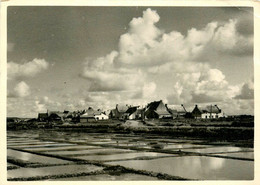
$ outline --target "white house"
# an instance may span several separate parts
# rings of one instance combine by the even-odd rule
[[[97,120],[105,120],[110,119],[108,118],[110,117],[102,112],[94,112],[94,118]]]
[[[84,114],[80,116],[80,122],[91,122],[99,120],[105,120],[109,119],[109,116],[103,113],[100,109],[96,110],[94,110],[90,107]]]
[[[219,109],[217,105],[213,106],[212,105],[206,106],[206,107],[202,109],[198,108],[198,106],[196,105],[192,112],[192,116],[193,114],[194,118],[199,119],[197,118],[206,119],[217,119],[223,117],[225,117],[225,114],[221,111],[223,110]]]

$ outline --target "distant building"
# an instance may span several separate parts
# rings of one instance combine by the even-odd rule
[[[48,116],[48,120],[53,121],[64,121],[64,113],[59,111],[49,111],[47,112]]]
[[[48,113],[38,113],[38,121],[43,121],[41,122],[48,121]]]
[[[88,110],[86,110],[84,114],[80,116],[80,122],[82,123],[87,122],[91,122],[99,120],[105,120],[109,119],[109,116],[105,114],[100,109],[96,110],[95,110],[90,107],[89,106]]]
[[[111,111],[110,109],[109,118],[112,119],[116,119],[117,114],[117,110],[116,109],[112,109]]]
[[[224,113],[219,109],[217,105],[214,106],[210,105],[200,109],[196,104],[195,107],[192,112],[193,117],[196,119],[217,119],[221,117],[225,117]]]
[[[93,114],[95,119],[98,120],[105,120],[109,119],[109,116],[105,114],[105,113],[100,110],[97,110],[96,112],[95,110]]]
[[[129,113],[126,113],[127,109],[128,111],[129,106],[127,104],[125,105],[118,105],[117,103],[115,111],[115,118],[118,119],[123,120],[128,119]]]
[[[131,120],[142,119],[143,117],[144,109],[139,109],[138,110],[139,106],[132,106],[131,108],[130,106],[126,112],[127,116],[128,116],[127,119]]]
[[[165,118],[172,118],[172,117],[171,113],[170,113],[165,105],[162,101],[162,100],[158,101],[155,101],[148,104],[145,110],[144,114],[146,119],[153,119],[153,118],[157,119],[160,118],[158,119]]]

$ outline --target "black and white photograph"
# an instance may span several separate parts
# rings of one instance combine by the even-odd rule
[[[221,180],[253,182],[255,178],[255,115],[254,76],[254,6],[84,6],[51,6],[45,5],[8,6],[6,10],[6,108],[5,154],[6,164],[6,181],[175,181],[186,180],[190,181]]]

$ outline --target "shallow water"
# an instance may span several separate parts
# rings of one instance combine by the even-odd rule
[[[220,147],[217,146],[213,147],[206,148],[196,149],[185,149],[185,148],[180,151],[189,152],[206,153],[213,153],[228,152],[245,151],[252,151],[252,149],[248,148],[237,147],[229,146],[222,146]]]
[[[70,161],[63,160],[55,158],[47,157],[33,154],[25,152],[15,151],[16,150],[7,149],[7,155],[13,158],[26,161],[29,162],[36,163],[53,164],[58,164],[69,163]]]
[[[37,145],[38,147],[38,145],[51,144],[56,142],[46,142],[48,141],[44,142],[42,141],[38,141],[24,142],[16,142],[10,143],[9,140],[7,146],[16,146],[29,145],[33,145],[33,146]]]
[[[9,178],[13,178],[24,177],[24,178],[29,177],[42,176],[51,175],[68,174],[86,172],[91,172],[104,169],[101,167],[96,166],[92,165],[88,165],[84,164],[86,165],[74,165],[56,166],[50,167],[32,168],[21,168],[13,170],[8,171],[7,177]]]
[[[254,177],[254,162],[236,160],[211,157],[199,156],[184,156],[182,157],[161,158],[150,160],[139,160],[125,161],[109,162],[105,164],[114,165],[121,165],[125,167],[128,167],[136,169],[157,172],[169,174],[174,176],[178,176],[190,179],[219,180],[252,180]]]
[[[94,149],[103,148],[98,146],[80,145],[72,145],[74,146],[69,146],[59,147],[55,148],[57,147],[49,148],[45,147],[33,148],[27,148],[26,150],[37,152],[42,152],[55,151],[59,151],[74,150],[92,149]]]
[[[38,144],[34,145],[23,145],[15,146],[15,148],[34,148],[49,147],[57,147],[68,146],[72,146],[74,145],[75,147],[75,144],[63,143],[54,143],[52,144],[42,144],[36,145]]]
[[[117,153],[131,152],[131,150],[119,149],[102,148],[98,149],[93,149],[87,150],[71,151],[58,151],[54,152],[50,151],[51,152],[46,152],[44,153],[59,155],[65,155],[82,154],[82,155],[87,154],[85,155],[90,154],[101,153],[106,154],[118,152]]]
[[[79,159],[90,160],[96,160],[100,161],[113,160],[117,160],[132,159],[138,157],[152,157],[169,156],[175,156],[173,155],[160,153],[150,152],[138,152],[134,153],[124,153],[120,154],[106,155],[97,155],[85,156],[75,157]]]
[[[236,157],[241,158],[250,159],[254,159],[254,152],[238,152],[236,153],[228,153],[220,154],[216,154],[214,155],[221,156]]]
[[[62,155],[72,159],[96,160],[106,164],[120,165],[138,170],[144,170],[192,179],[223,180],[244,180],[253,179],[254,171],[254,161],[238,160],[224,158],[225,156],[234,157],[239,157],[245,159],[253,159],[254,155],[253,148],[236,147],[225,141],[221,142],[222,145],[213,145],[213,143],[198,139],[172,138],[169,136],[130,134],[108,134],[77,132],[68,132],[49,130],[51,131],[33,131],[27,130],[28,133],[20,132],[8,132],[7,144],[9,148],[15,147],[24,148],[29,151],[38,152],[44,154]],[[21,175],[26,177],[69,173],[71,174],[81,172],[84,165],[76,165],[72,162],[55,158],[48,157],[7,149],[7,155],[13,158],[19,159],[31,162],[54,164],[61,164],[68,163],[74,165],[66,165],[53,167],[35,168],[21,168],[13,170],[8,170],[9,178]],[[150,180],[151,177],[137,175],[133,174],[103,175],[84,176],[83,177],[65,178],[60,180]],[[155,152],[150,152],[146,149],[152,149],[157,145],[162,145],[159,151],[174,151],[195,152],[203,156],[186,156],[182,153],[176,154],[170,154]],[[206,157],[205,154],[210,155],[211,153],[220,157]],[[133,146],[139,149],[144,148],[144,151],[138,150],[134,150]],[[97,146],[90,146],[95,143]],[[107,145],[102,147],[97,145]],[[125,149],[125,147],[129,146],[129,149]],[[117,148],[122,146],[124,149]],[[114,162],[105,162],[110,160]],[[9,137],[11,135],[16,137]]]

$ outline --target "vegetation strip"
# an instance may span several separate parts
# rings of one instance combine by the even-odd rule
[[[98,170],[100,171],[96,171],[87,173],[86,172],[70,174],[51,175],[44,176],[28,177],[24,178],[26,177],[10,178],[7,180],[9,181],[37,181],[51,179],[67,178],[76,177],[84,176],[95,175],[103,174],[106,173],[102,170]]]

